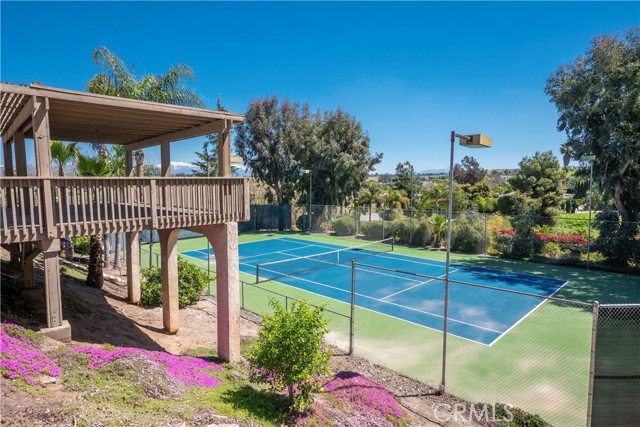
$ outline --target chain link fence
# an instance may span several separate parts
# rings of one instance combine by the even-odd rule
[[[600,232],[593,217],[590,223],[587,214],[562,215],[554,218],[525,215],[506,215],[468,211],[452,213],[452,252],[463,254],[481,254],[504,258],[589,268],[611,269],[614,263],[595,244]],[[446,245],[447,215],[446,208],[428,211],[411,209],[348,206],[312,205],[308,216],[308,206],[299,206],[286,210],[273,209],[273,218],[241,224],[241,231],[277,230],[282,231],[292,230],[377,240],[394,237],[398,243],[410,246],[434,249],[444,249]],[[616,263],[615,269],[624,272],[638,272],[640,265],[640,237],[619,242],[612,236],[605,241],[609,247],[625,247],[631,255],[630,264]],[[622,225],[618,222],[607,222],[604,228],[616,228]],[[628,227],[635,229],[640,225],[631,222]],[[261,215],[268,215],[270,211],[264,210]],[[278,227],[284,223],[286,228]]]
[[[603,304],[596,308],[597,326],[594,338],[594,359],[592,375],[593,392],[591,410],[592,415],[591,426],[621,427],[626,426],[638,425],[640,417],[640,304]]]
[[[354,282],[356,305],[354,353],[430,385],[471,402],[505,403],[539,415],[552,424],[565,427],[585,425],[587,417],[593,312],[592,304],[450,280],[448,298],[445,297],[445,278],[382,268],[367,264],[355,263]],[[369,289],[372,270],[379,274],[387,274],[387,283],[383,289]],[[395,295],[421,286],[429,288],[423,297],[409,296],[399,300]],[[512,310],[513,306],[526,307],[528,311],[520,313]],[[395,294],[385,295],[387,289],[402,289]],[[443,334],[445,317],[447,321],[446,341]],[[445,300],[449,302],[445,316]]]

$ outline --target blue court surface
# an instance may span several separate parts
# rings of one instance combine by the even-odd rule
[[[356,266],[355,305],[439,331],[443,331],[445,263],[441,262],[390,253],[391,245],[376,243],[356,249],[337,245],[286,237],[239,244],[240,271],[256,276],[256,266],[259,265],[259,280],[272,280],[347,303],[351,297],[351,259],[370,266]],[[486,345],[492,345],[544,302],[543,297],[554,295],[566,282],[560,280],[451,263],[450,280],[480,285],[474,286],[450,282],[449,301],[448,332],[453,335]],[[202,260],[210,256],[206,248],[180,254]],[[502,289],[530,294],[534,296],[501,291]],[[414,273],[431,277],[420,277],[402,272]],[[488,289],[481,286],[486,286],[499,289]]]

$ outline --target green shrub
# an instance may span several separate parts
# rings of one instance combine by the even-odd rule
[[[356,229],[356,223],[354,219],[350,216],[346,216],[337,217],[333,223],[333,229],[338,236],[344,236],[355,235]]]
[[[360,225],[360,233],[363,234],[366,239],[375,240],[380,240],[387,237],[389,235],[388,231],[389,227],[381,220],[373,220],[375,221],[363,222]],[[383,227],[384,229],[384,235],[383,232]]]
[[[276,390],[286,390],[290,409],[302,412],[313,400],[312,392],[319,390],[322,383],[321,378],[329,373],[328,364],[331,353],[324,350],[324,335],[328,332],[327,321],[323,316],[324,309],[320,307],[313,308],[306,302],[294,302],[289,312],[273,299],[270,304],[274,311],[273,315],[264,314],[257,341],[251,349],[247,358],[250,364],[252,381],[269,384]]]
[[[410,244],[413,246],[425,246],[432,241],[432,229],[430,220],[426,218],[419,220],[406,218],[401,220],[395,221],[388,224],[387,228],[395,239],[397,243],[404,244]]]
[[[90,237],[88,236],[78,236],[76,237],[72,237],[71,240],[73,244],[75,252],[83,254],[87,254],[89,253],[90,245]]]
[[[499,426],[504,427],[552,427],[552,425],[536,414],[529,413],[519,408],[499,403],[495,403],[495,418]]]
[[[556,259],[558,260],[566,258],[570,255],[571,251],[563,249],[558,243],[552,242],[546,242],[542,247],[539,254],[544,257],[551,259]]]
[[[480,215],[474,214],[469,215],[463,215],[459,216],[452,221],[452,250],[465,253],[483,253],[484,231],[484,220]]]
[[[203,271],[196,266],[179,257],[178,260],[178,279],[179,307],[183,308],[196,302],[201,296],[205,288],[208,286],[209,280],[207,273]],[[142,269],[142,273],[143,279],[141,283],[141,303],[146,306],[154,307],[162,304],[162,275],[160,267],[152,267],[147,269]]]

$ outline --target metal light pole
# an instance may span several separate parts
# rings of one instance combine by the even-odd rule
[[[450,140],[451,146],[450,157],[449,180],[447,223],[447,237],[445,275],[445,289],[444,302],[443,325],[443,345],[442,368],[442,377],[439,389],[441,395],[445,390],[446,366],[447,334],[448,326],[448,310],[450,271],[450,259],[451,237],[452,222],[453,180],[454,152],[454,146],[456,137],[460,139],[460,145],[472,148],[486,148],[491,147],[492,142],[490,137],[481,134],[471,135],[461,135],[452,130]]]
[[[412,246],[412,237],[413,227],[412,223],[413,209],[413,169],[408,161],[403,164],[403,169],[409,169],[410,173],[410,228],[409,233],[410,231],[409,240],[409,246]]]
[[[590,170],[589,193],[589,206],[588,227],[587,250],[587,271],[590,267],[590,247],[591,223],[592,201],[592,192],[593,170],[593,162],[596,158],[595,155],[586,155],[581,157],[581,161],[590,161]]]
[[[311,218],[311,203],[312,197],[311,199],[312,183],[312,177],[311,170],[309,169],[304,169],[303,172],[304,173],[309,175],[309,187],[308,202],[307,223],[308,221],[307,228],[307,233],[310,234],[311,232],[311,223],[312,225]]]

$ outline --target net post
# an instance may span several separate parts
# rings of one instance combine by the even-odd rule
[[[354,325],[355,291],[355,271],[356,265],[355,261],[352,261],[351,282],[351,288],[350,311],[350,315],[349,319],[350,323],[349,332],[349,350],[348,354],[351,355],[353,354],[354,344]]]
[[[260,271],[260,264],[256,264],[256,279],[255,283],[257,284],[259,283]]]
[[[391,242],[391,250],[394,251],[395,241],[395,236],[393,236]]]
[[[597,334],[597,330],[599,310],[599,306],[600,306],[598,301],[594,301],[593,306],[593,313],[592,336],[590,360],[589,381],[588,398],[587,417],[587,421],[586,426],[591,427],[592,423],[593,399],[593,394],[595,371],[596,340]]]

